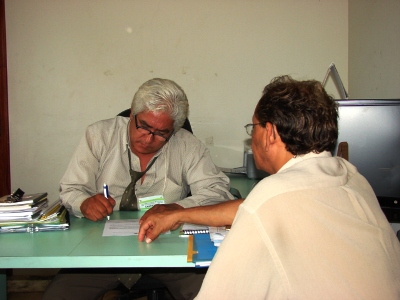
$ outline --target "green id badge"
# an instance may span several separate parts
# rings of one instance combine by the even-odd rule
[[[139,210],[142,211],[146,211],[152,208],[154,205],[159,204],[165,204],[165,202],[163,196],[164,195],[154,195],[156,196],[152,196],[140,198],[138,199],[139,205]]]

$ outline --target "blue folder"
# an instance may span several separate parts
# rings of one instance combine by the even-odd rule
[[[209,234],[196,234],[189,236],[188,249],[188,254],[187,258],[188,262],[194,262],[196,267],[208,267],[210,264],[218,248],[214,244],[211,240]]]

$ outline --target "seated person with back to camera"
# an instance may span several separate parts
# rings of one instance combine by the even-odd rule
[[[266,86],[254,112],[252,123],[245,126],[252,138],[252,149],[257,168],[272,174],[259,182],[244,200],[236,200],[214,205],[192,208],[171,212],[161,212],[142,219],[138,239],[149,243],[157,238],[159,234],[186,222],[216,226],[233,225],[218,249],[204,280],[197,299],[400,299],[400,244],[392,228],[388,222],[370,185],[351,163],[341,157],[332,157],[331,152],[338,138],[338,110],[335,101],[325,91],[319,81],[297,81],[288,76],[275,78]]]
[[[60,183],[61,187],[60,197],[65,207],[77,217],[84,217],[94,221],[102,220],[116,210],[138,210],[138,199],[149,196],[161,195],[165,203],[157,205],[146,212],[147,217],[157,212],[181,210],[190,207],[220,203],[234,198],[229,191],[229,178],[218,169],[213,163],[208,150],[193,134],[181,128],[187,118],[189,105],[185,94],[181,87],[171,80],[155,78],[142,84],[134,96],[131,107],[131,113],[129,118],[118,116],[110,119],[97,122],[89,126],[79,144]],[[62,270],[53,280],[47,289],[43,299],[97,299],[107,291],[115,288],[122,282],[129,288],[135,282],[130,275],[135,270],[128,270],[126,274],[118,274],[121,270],[113,272],[109,269],[83,270]],[[193,299],[200,287],[205,272],[196,272],[189,270],[185,272],[170,272],[149,275],[163,282],[175,299]],[[106,198],[103,194],[103,182],[108,184],[110,197]]]

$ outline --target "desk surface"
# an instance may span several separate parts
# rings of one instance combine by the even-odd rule
[[[187,263],[187,238],[180,237],[177,230],[161,236],[150,244],[143,242],[138,242],[137,236],[120,236],[102,237],[105,221],[93,222],[83,218],[79,219],[71,216],[71,227],[68,231],[6,234],[0,235],[0,299],[6,299],[6,274],[5,269],[20,268],[76,268],[117,267],[194,267],[194,263]],[[242,197],[246,197],[253,187],[258,181],[249,179],[242,175],[229,175],[231,182],[231,186],[239,190]],[[136,219],[140,217],[141,212],[114,212],[110,219]]]
[[[248,176],[241,174],[229,174],[228,176],[230,179],[230,186],[240,191],[242,198],[246,198],[249,193],[252,189],[259,181],[260,180],[254,179],[250,179],[246,177]]]
[[[155,241],[150,244],[143,242],[138,242],[137,236],[120,236],[102,237],[105,221],[93,222],[83,218],[76,218],[71,216],[71,227],[68,231],[46,232],[1,234],[0,239],[0,269],[15,268],[64,268],[87,267],[194,267],[194,263],[187,263],[187,239],[179,236],[179,231],[173,231],[169,234],[162,235]],[[239,190],[242,196],[246,197],[253,186],[257,181],[248,179],[242,175],[230,175],[231,186]],[[111,215],[111,219],[138,219],[142,213],[138,212],[115,212]]]
[[[120,236],[102,237],[105,221],[93,222],[84,218],[71,217],[71,227],[68,231],[4,234],[0,236],[0,269],[13,268],[63,268],[86,267],[191,267],[195,265],[186,261],[187,247],[187,239],[179,236],[179,231],[173,231],[169,234],[162,235],[155,241],[150,244],[138,241],[136,236]],[[111,215],[111,219],[138,219],[142,213],[137,212],[115,212]]]

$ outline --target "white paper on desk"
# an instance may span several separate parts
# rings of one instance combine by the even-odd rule
[[[138,235],[139,231],[139,219],[125,219],[123,220],[107,220],[104,228],[103,235],[104,236],[127,236]]]
[[[140,226],[139,225],[139,219],[126,219],[122,220],[107,220],[103,231],[103,235],[101,236],[129,236],[138,235]],[[166,234],[170,233],[170,231],[169,231],[164,234]]]

